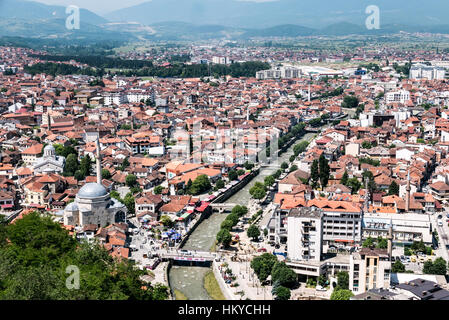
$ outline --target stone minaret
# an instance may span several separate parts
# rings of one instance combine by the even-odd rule
[[[366,179],[365,182],[365,190],[366,190],[365,194],[364,205],[364,209],[366,213],[369,211],[369,196],[370,198],[368,187],[368,179]]]
[[[100,148],[99,137],[97,137],[96,142],[96,166],[97,178],[97,182],[98,184],[102,184],[101,171],[101,161]]]
[[[410,170],[408,170],[407,183],[406,192],[405,207],[405,211],[408,212],[409,212],[410,202]]]
[[[47,119],[48,131],[51,131],[51,118],[49,113],[47,109]]]
[[[388,249],[388,254],[391,260],[392,254],[392,243],[393,237],[392,224],[392,220],[390,220],[390,225],[388,230],[387,241],[388,239],[388,244],[387,251]]]

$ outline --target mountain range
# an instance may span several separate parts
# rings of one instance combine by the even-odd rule
[[[291,37],[321,35],[380,35],[397,33],[401,31],[410,32],[449,33],[449,25],[446,21],[446,12],[449,12],[449,1],[439,0],[427,0],[425,4],[417,0],[322,0],[318,1],[302,0],[277,0],[265,2],[254,2],[239,0],[153,0],[134,6],[118,10],[102,16],[85,9],[80,10],[80,30],[69,30],[65,28],[66,10],[64,6],[47,5],[33,1],[17,0],[0,0],[0,36],[14,36],[60,38],[134,40],[141,39],[184,40],[211,39],[215,38],[238,39],[278,37]],[[377,5],[380,9],[381,30],[368,30],[365,26],[365,19],[369,16],[365,12],[367,5]]]

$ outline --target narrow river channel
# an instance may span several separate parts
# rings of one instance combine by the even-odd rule
[[[169,275],[169,283],[172,290],[177,290],[181,292],[190,300],[210,300],[211,298],[203,286],[205,274],[212,269],[205,267],[198,267],[172,266]],[[220,229],[221,222],[226,218],[226,214],[214,213],[207,219],[202,222],[190,236],[182,248],[189,250],[209,251],[214,244],[216,235]],[[257,182],[263,182],[265,177],[275,172],[279,168],[267,167],[261,169],[259,174],[249,183],[225,202],[243,205],[248,205],[250,198],[249,189]],[[279,167],[282,162],[289,162],[289,158],[293,153],[293,146],[303,140],[310,141],[315,134],[307,133],[302,139],[297,141],[279,157]]]

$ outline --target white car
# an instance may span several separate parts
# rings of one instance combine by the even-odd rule
[[[438,220],[438,226],[443,226],[443,224],[442,220]]]
[[[327,291],[327,289],[326,288],[319,285],[316,286],[316,291]]]

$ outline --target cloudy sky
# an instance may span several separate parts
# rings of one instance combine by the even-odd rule
[[[62,5],[66,6],[71,5],[75,5],[81,8],[85,8],[90,10],[98,14],[105,14],[121,8],[130,7],[141,3],[151,1],[149,0],[33,0],[35,1],[47,4],[56,5]],[[240,1],[267,2],[268,1],[277,1],[275,0],[237,0]],[[180,0],[178,1],[184,1]]]

